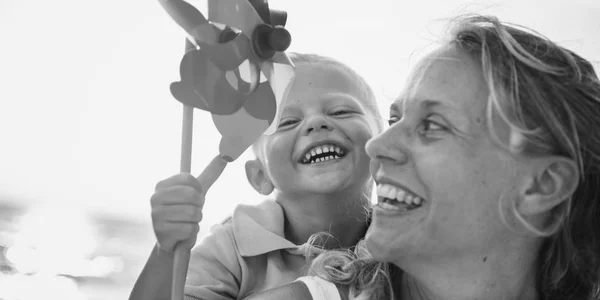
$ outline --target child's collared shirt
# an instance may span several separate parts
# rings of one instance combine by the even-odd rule
[[[295,270],[291,269],[284,261],[285,252],[295,255],[303,255],[306,247],[311,247],[306,244],[299,246],[285,239],[284,234],[284,215],[282,207],[276,202],[272,200],[267,200],[258,205],[238,205],[231,216],[221,223],[211,228],[211,233],[201,240],[192,250],[185,290],[185,300],[191,300],[200,299],[205,300],[242,299],[253,293],[263,291],[291,283],[299,277],[306,275],[306,268]],[[319,249],[313,248],[313,253],[318,254]]]

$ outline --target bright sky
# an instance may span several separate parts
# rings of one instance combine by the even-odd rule
[[[145,221],[149,220],[149,199],[157,181],[177,173],[179,166],[181,127],[181,105],[170,95],[169,84],[179,79],[179,64],[184,48],[184,34],[167,15],[157,1],[77,0],[31,1],[1,0],[0,9],[0,196],[31,203],[44,203],[58,207],[77,207],[116,214]],[[382,0],[358,1],[350,0],[270,0],[271,7],[288,11],[288,28],[293,38],[290,51],[313,52],[334,57],[348,64],[364,75],[380,97],[384,117],[390,100],[402,84],[411,54],[431,43],[445,23],[445,19],[459,12],[474,12],[496,14],[504,20],[528,26],[569,47],[590,60],[600,62],[600,3],[596,0],[556,1],[499,1],[423,0],[414,1]],[[238,202],[252,203],[262,199],[246,181],[243,164],[250,157],[248,153],[230,165],[208,194],[203,223],[214,223],[226,216]],[[195,117],[193,172],[198,174],[217,152],[219,137],[208,113],[197,110]],[[195,0],[190,3],[202,5],[202,1]]]

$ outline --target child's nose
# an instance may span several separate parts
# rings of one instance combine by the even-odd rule
[[[333,128],[332,124],[324,117],[320,115],[314,115],[309,117],[306,121],[304,131],[305,134],[308,134],[312,132],[318,132],[322,130],[331,131]]]

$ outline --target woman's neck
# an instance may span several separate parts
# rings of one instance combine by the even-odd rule
[[[283,208],[285,217],[285,232],[286,238],[296,244],[304,244],[314,233],[325,232],[334,237],[316,243],[328,249],[339,248],[347,248],[356,244],[365,234],[368,227],[368,221],[365,205],[369,204],[362,191],[343,191],[335,194],[317,195],[293,195],[277,194],[276,199]]]
[[[478,299],[501,300],[539,300],[535,287],[537,266],[536,259],[538,254],[539,244],[535,244],[521,245],[517,247],[506,247],[484,255],[474,255],[472,260],[466,256],[459,259],[454,258],[445,263],[437,263],[417,262],[399,262],[398,265],[405,271],[399,280],[394,281],[401,286],[399,299],[406,300],[473,300]]]

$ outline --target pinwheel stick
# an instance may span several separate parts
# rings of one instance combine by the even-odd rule
[[[183,295],[189,262],[190,260],[190,250],[182,241],[175,247],[172,279],[171,300],[183,300]],[[181,151],[180,172],[191,173],[191,168],[192,145],[193,129],[193,118],[194,114],[193,107],[188,105],[183,105],[182,130],[182,144]],[[185,51],[188,51],[195,48],[195,47],[190,41],[186,39]]]

